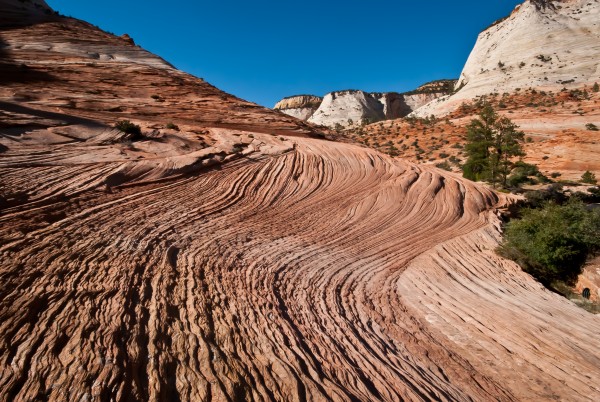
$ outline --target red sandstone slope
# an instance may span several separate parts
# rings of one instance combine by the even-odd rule
[[[493,208],[506,202],[488,189],[437,169],[412,165],[357,146],[306,138],[312,129],[295,120],[239,100],[174,69],[156,57],[78,21],[58,20],[30,26],[2,28],[4,81],[1,86],[0,175],[3,196],[0,229],[0,400],[388,400],[596,400],[600,394],[600,320],[541,287],[513,264],[494,255],[499,235]],[[109,126],[125,117],[142,124],[148,138],[131,143]],[[180,132],[163,128],[169,120],[180,126]]]

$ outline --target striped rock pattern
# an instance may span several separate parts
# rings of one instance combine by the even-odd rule
[[[294,137],[291,149],[270,155],[256,152],[214,170],[152,183],[124,186],[113,192],[72,190],[86,186],[86,180],[120,168],[115,164],[75,164],[24,152],[18,176],[2,178],[5,183],[26,176],[38,183],[40,192],[51,187],[61,188],[37,202],[11,207],[2,216],[0,328],[0,392],[4,400],[30,400],[41,396],[50,400],[423,400],[513,400],[525,397],[585,400],[598,396],[600,320],[545,290],[512,264],[495,256],[492,250],[498,239],[497,218],[489,210],[500,202],[493,192],[437,170],[394,161],[375,152],[349,145]],[[45,158],[56,167],[43,167]]]
[[[597,400],[600,393],[600,320],[546,290],[512,264],[494,255],[501,226],[494,210],[511,201],[486,188],[434,168],[413,165],[358,146],[309,138],[319,134],[309,125],[227,95],[203,81],[180,72],[141,49],[83,23],[53,16],[49,23],[0,30],[2,67],[0,102],[0,401],[93,401],[384,400]],[[112,125],[124,117],[140,124],[145,138],[132,143]],[[169,120],[178,124],[181,131],[164,127]]]

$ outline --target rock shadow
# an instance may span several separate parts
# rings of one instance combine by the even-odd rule
[[[20,83],[47,82],[54,81],[54,78],[50,74],[30,67],[22,63],[15,62],[11,57],[9,50],[9,44],[0,36],[0,85],[4,85],[12,83]]]

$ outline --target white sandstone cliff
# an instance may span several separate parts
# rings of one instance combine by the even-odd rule
[[[509,17],[494,24],[480,34],[456,85],[457,93],[434,101],[415,112],[415,116],[443,115],[452,111],[463,102],[479,96],[494,93],[514,92],[519,88],[531,88],[553,90],[590,85],[600,80],[600,0],[565,0],[561,1],[529,0],[517,7]]]
[[[442,80],[425,84],[414,91],[406,93],[389,92],[385,93],[370,93],[358,90],[348,90],[331,92],[323,98],[310,95],[301,95],[285,98],[276,104],[275,109],[300,119],[316,124],[332,127],[340,125],[344,127],[352,126],[384,120],[404,117],[420,107],[441,96],[445,95],[453,85],[455,81],[451,80]]]
[[[312,95],[297,95],[289,97],[283,99],[276,104],[274,108],[275,110],[279,110],[286,114],[305,121],[309,119],[319,107],[323,99],[320,97]]]

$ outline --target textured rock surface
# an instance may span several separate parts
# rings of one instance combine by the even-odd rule
[[[493,210],[510,200],[452,174],[395,160],[363,147],[308,138],[314,131],[299,121],[234,98],[202,81],[175,70],[140,49],[77,21],[63,20],[33,26],[0,30],[0,38],[12,47],[2,51],[3,69],[0,91],[0,393],[1,401],[252,400],[597,400],[600,393],[600,320],[544,289],[516,266],[494,255],[500,223]],[[130,143],[111,124],[126,117],[141,125],[146,138]],[[108,54],[127,54],[119,59],[89,59],[88,52],[101,47]],[[164,128],[167,121],[178,123],[180,131]]]
[[[330,93],[326,95],[320,106],[308,120],[309,122],[330,127],[334,127],[338,124],[345,126],[361,125],[363,121],[372,122],[402,117],[407,115],[419,107],[444,94],[435,92],[427,93],[404,94],[392,93],[368,93],[361,91],[350,90]]]
[[[454,80],[441,80],[425,84],[414,91],[400,94],[395,92],[383,93],[369,93],[357,90],[336,91],[328,94],[323,98],[312,96],[302,95],[285,98],[274,107],[291,116],[317,124],[332,127],[339,125],[346,127],[351,126],[357,126],[365,122],[373,122],[403,117],[424,105],[448,93],[453,87]]]
[[[466,63],[457,85],[461,90],[451,97],[437,100],[418,110],[415,115],[421,116],[446,114],[458,107],[463,101],[479,96],[497,92],[501,94],[505,92],[513,93],[516,89],[534,88],[548,90],[559,90],[564,87],[573,88],[600,81],[600,2],[593,0],[543,1],[528,1],[520,6],[506,19],[490,27],[479,35],[477,42]]]

